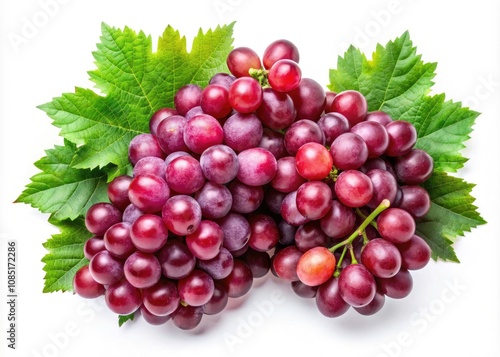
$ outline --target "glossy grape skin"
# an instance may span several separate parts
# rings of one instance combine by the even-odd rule
[[[271,152],[262,148],[257,147],[253,148],[247,149],[238,154],[239,169],[236,178],[244,184],[251,186],[263,186],[271,181],[276,173],[277,169],[277,164],[276,159]]]
[[[257,251],[249,247],[240,257],[241,261],[242,259],[250,269],[252,273],[253,278],[260,278],[265,276],[269,272],[271,264],[271,258],[267,252],[268,251]]]
[[[230,192],[232,199],[231,211],[237,213],[242,213],[242,214],[254,212],[262,203],[264,199],[264,190],[262,186],[250,186],[243,183],[237,180],[234,180],[227,185]]]
[[[169,240],[161,249],[158,254],[158,259],[162,268],[162,273],[165,277],[173,279],[180,279],[189,275],[196,265],[196,259],[184,242],[176,240]]]
[[[365,316],[369,316],[373,315],[378,312],[382,309],[385,303],[385,295],[378,290],[377,291],[372,301],[368,304],[364,306],[360,307],[355,307],[354,310],[355,310],[360,314]]]
[[[119,222],[110,227],[106,232],[102,240],[104,244],[105,249],[107,250],[114,256],[121,259],[125,259],[136,250],[131,238],[130,231],[131,224],[126,222]]]
[[[297,247],[300,251],[305,252],[312,248],[319,246],[326,247],[328,243],[328,238],[322,229],[320,225],[320,221],[316,220],[315,221],[311,221],[299,226],[295,233],[294,240]]]
[[[190,195],[199,190],[205,184],[205,178],[200,163],[195,158],[185,155],[174,158],[167,166],[166,171],[166,181],[170,189],[178,193]]]
[[[327,91],[325,92],[326,98],[324,111],[325,113],[329,113],[333,112],[332,106],[333,102],[333,100],[337,94],[336,92],[331,91]]]
[[[394,166],[395,171],[399,182],[408,185],[417,185],[424,182],[432,175],[433,169],[433,159],[428,153],[420,149],[413,149],[405,154],[397,157]]]
[[[186,244],[195,257],[199,259],[212,259],[219,253],[224,239],[224,232],[217,223],[209,220],[202,220],[196,230],[185,237]]]
[[[128,190],[131,180],[132,182],[132,177],[128,175],[122,175],[115,177],[112,181],[108,183],[107,192],[108,197],[111,203],[120,210],[123,211],[130,203],[128,195]]]
[[[180,304],[176,311],[172,315],[172,323],[177,327],[182,330],[191,330],[195,328],[200,324],[203,317],[204,311],[204,306],[193,306],[189,305],[185,306]]]
[[[296,199],[297,195],[297,191],[292,191],[286,195],[282,202],[280,213],[283,219],[288,223],[295,226],[299,226],[310,221],[307,217],[305,217],[298,211],[297,206],[297,201]]]
[[[402,243],[409,241],[415,232],[416,226],[415,221],[411,215],[406,211],[402,209],[392,207],[394,208],[389,208],[382,212],[377,218],[377,225],[380,235],[385,239],[395,244]]]
[[[334,254],[325,247],[314,247],[305,252],[299,259],[297,265],[297,275],[300,281],[309,286],[318,286],[322,284],[332,277],[336,266],[336,260]]]
[[[256,111],[257,116],[261,119],[263,125],[271,129],[277,130],[281,130],[286,128],[294,122],[296,115],[296,111],[294,103],[288,94],[276,91],[271,88],[263,89],[262,103]]]
[[[222,85],[227,88],[228,88],[228,90],[231,85],[236,79],[237,78],[228,73],[223,72],[219,72],[219,73],[214,74],[209,81],[209,84],[217,84]]]
[[[410,122],[402,120],[397,120],[387,124],[385,127],[387,131],[389,138],[389,143],[385,153],[385,155],[389,156],[394,157],[400,156],[405,154],[411,150],[416,142],[417,138],[417,133],[415,128]]]
[[[326,99],[325,89],[316,81],[310,78],[305,78],[303,77],[300,82],[298,87],[288,93],[292,99],[296,110],[296,120],[305,119],[309,119],[316,122],[320,117],[324,110]]]
[[[363,248],[361,254],[361,262],[374,276],[382,278],[389,278],[395,275],[400,270],[402,261],[401,255],[397,247],[393,243],[381,238],[376,238],[369,241]]]
[[[160,316],[154,314],[150,312],[144,304],[143,303],[140,307],[139,311],[142,317],[148,324],[156,326],[162,325],[169,321],[172,317],[170,315]]]
[[[351,128],[349,131],[358,135],[363,139],[367,146],[368,150],[368,158],[375,158],[381,156],[386,150],[388,146],[389,142],[389,137],[387,131],[383,125],[377,122],[373,121],[362,121]]]
[[[164,159],[157,157],[149,156],[141,159],[137,162],[133,169],[132,175],[135,177],[148,174],[160,177],[163,179],[165,174],[166,166]]]
[[[131,224],[138,218],[145,213],[139,209],[139,208],[132,204],[129,204],[125,209],[123,212],[122,221]]]
[[[356,216],[353,209],[341,203],[339,200],[336,199],[332,201],[332,205],[330,209],[325,216],[320,219],[320,225],[322,229],[329,237],[334,238],[340,238],[345,236],[352,231],[356,222]]]
[[[234,264],[234,260],[233,256],[230,251],[225,248],[226,247],[221,247],[219,252],[214,258],[208,259],[201,259],[197,260],[197,267],[202,270],[208,273],[214,280],[218,280],[223,279],[229,275],[233,269]]]
[[[180,151],[190,151],[184,141],[184,132],[187,121],[186,117],[179,115],[172,115],[161,122],[158,126],[156,135],[158,143],[165,154],[168,155],[173,152]]]
[[[123,279],[123,280],[111,285],[106,289],[105,296],[105,300],[108,307],[111,311],[117,314],[124,315],[128,315],[134,312],[139,309],[142,304],[142,299],[140,290],[132,286],[127,280]]]
[[[242,259],[236,258],[234,260],[234,264],[233,269],[229,275],[225,278],[219,281],[226,290],[230,298],[237,298],[243,296],[249,292],[253,284],[253,276],[251,270]]]
[[[232,194],[226,186],[207,181],[203,187],[195,193],[194,197],[198,203],[201,211],[202,217],[208,219],[215,219],[223,217],[229,212],[232,206]]]
[[[302,75],[301,69],[295,61],[288,59],[280,59],[273,64],[268,73],[268,80],[271,87],[275,90],[282,92],[288,92],[293,90],[297,88],[300,82]]]
[[[298,296],[304,298],[314,298],[316,295],[317,291],[319,287],[317,286],[309,286],[303,283],[299,280],[290,283],[291,285],[292,291]]]
[[[160,123],[165,119],[173,115],[177,115],[177,111],[173,108],[165,107],[166,108],[161,108],[154,112],[150,119],[149,124],[149,132],[154,136],[158,135],[157,134],[157,128]]]
[[[124,274],[128,282],[133,286],[140,289],[152,286],[158,282],[161,276],[161,266],[156,256],[151,253],[145,253],[140,251],[136,251],[127,258],[124,265]]]
[[[297,265],[299,260],[303,253],[295,246],[291,245],[284,248],[278,251],[274,256],[272,260],[272,265],[275,272],[278,277],[286,281],[294,281],[299,280],[297,273]]]
[[[188,195],[184,195],[180,194],[172,197],[168,199],[162,209],[162,218],[164,223],[169,230],[175,234],[183,236],[190,234],[197,230],[202,218],[202,213],[201,208],[197,201],[192,197]]]
[[[299,212],[305,217],[311,220],[318,220],[325,216],[331,208],[332,202],[332,193],[330,187],[325,183],[321,181],[309,181],[302,184],[297,190],[296,201],[297,201],[296,205]]]
[[[325,138],[324,134],[321,129],[317,123],[311,120],[307,119],[300,119],[291,124],[287,130],[285,134],[284,141],[285,147],[289,155],[294,156],[297,152],[299,148],[303,145],[307,143],[314,142],[324,145],[325,143]]]
[[[144,306],[153,314],[159,316],[165,316],[169,315],[175,311],[179,305],[180,299],[177,289],[177,285],[172,281],[162,277],[157,283],[152,286],[142,290],[142,298]]]
[[[331,112],[332,113],[327,113],[321,116],[317,123],[320,128],[323,132],[325,136],[325,142],[329,147],[333,141],[340,135],[349,131],[349,123],[347,119],[343,115],[339,113]]]
[[[261,69],[261,63],[260,58],[256,52],[250,48],[246,47],[237,47],[230,51],[226,59],[226,61],[229,71],[237,78],[241,77],[250,76],[249,71],[251,69]]]
[[[209,114],[199,114],[188,120],[186,123],[183,134],[183,138],[186,145],[192,152],[200,154],[209,147],[223,143],[224,136],[222,127],[218,120]]]
[[[359,169],[364,164],[368,157],[368,148],[362,137],[352,132],[348,132],[338,136],[332,143],[330,147],[330,153],[335,167],[341,170],[346,170]]]
[[[106,250],[105,244],[103,238],[94,236],[90,238],[85,242],[83,250],[85,258],[90,261],[94,255],[101,251]]]
[[[122,213],[117,207],[110,203],[100,202],[92,205],[87,211],[85,215],[85,225],[88,231],[93,234],[97,236],[103,236],[109,227],[116,223],[120,222],[122,217]]]
[[[420,186],[416,185],[405,185],[401,187],[403,196],[401,201],[398,206],[399,208],[403,209],[409,213],[415,218],[422,218],[427,214],[430,209],[431,205],[431,201],[430,196],[426,189]]]
[[[73,278],[73,291],[78,295],[84,298],[89,299],[93,299],[103,295],[105,292],[105,287],[101,284],[96,281],[92,276],[89,270],[89,265],[84,265],[76,272]]]
[[[231,252],[236,251],[244,247],[248,242],[250,238],[251,230],[250,225],[248,221],[243,215],[236,213],[232,213],[232,212],[217,221],[223,232],[224,236],[223,246]]]
[[[224,136],[224,144],[228,146],[236,152],[238,152],[258,146],[262,138],[263,132],[263,127],[261,122],[258,117],[251,113],[247,114],[235,113],[226,120],[223,126]]]
[[[152,156],[163,158],[165,157],[165,154],[158,143],[157,139],[152,134],[146,133],[142,133],[137,135],[130,141],[128,149],[128,157],[131,164],[134,165],[143,157]]]
[[[315,299],[316,305],[320,313],[325,316],[332,318],[341,316],[349,310],[350,305],[344,301],[340,294],[339,289],[339,279],[332,276],[329,280],[319,286],[316,294]]]
[[[253,78],[249,77],[242,77],[235,80],[229,88],[228,101],[232,108],[240,113],[250,113],[256,111],[262,102],[262,88],[259,82]]]
[[[183,278],[178,281],[178,293],[181,299],[190,306],[201,306],[207,303],[211,298],[214,292],[214,280],[205,272],[195,268],[189,275]]]
[[[381,292],[387,296],[394,299],[401,299],[407,297],[411,292],[413,288],[413,279],[410,273],[407,269],[402,268],[397,274],[390,278],[377,278],[377,285]]]
[[[104,285],[108,285],[113,284],[121,280],[123,276],[123,261],[111,255],[106,249],[94,255],[89,264],[89,270],[91,275],[96,282]]]
[[[277,160],[277,170],[275,175],[270,183],[274,189],[284,193],[288,193],[296,190],[306,181],[298,172],[296,166],[296,161],[295,157],[291,156],[287,156],[281,158]]]
[[[222,312],[227,305],[229,300],[228,294],[226,290],[219,282],[215,282],[214,287],[214,292],[211,299],[204,305],[204,314],[209,315],[214,315]]]
[[[217,84],[210,84],[203,89],[200,96],[200,105],[204,113],[212,116],[218,119],[223,118],[228,115],[229,115],[232,110],[228,97],[228,90],[225,86]]]
[[[351,128],[365,119],[367,112],[368,105],[366,99],[360,92],[353,90],[346,90],[338,93],[333,100],[332,105],[332,110],[341,114],[345,116],[349,122]]]
[[[286,149],[284,145],[284,135],[279,132],[273,130],[268,128],[264,128],[261,140],[258,146],[268,150],[274,155],[277,160],[287,155]]]
[[[310,143],[306,143],[299,148],[295,157],[296,161],[297,170],[301,176],[308,180],[321,180],[327,177],[332,169],[333,161],[330,152],[323,145],[314,142]]]
[[[174,102],[175,108],[178,114],[183,116],[191,109],[196,106],[200,106],[201,95],[202,89],[199,85],[193,84],[187,84],[178,89],[174,97]]]
[[[144,214],[135,220],[130,229],[130,235],[133,243],[137,249],[147,253],[151,253],[156,251],[163,247],[167,240],[168,236],[168,229],[164,224],[162,218],[153,214]]]
[[[128,192],[130,202],[142,211],[146,213],[154,213],[160,211],[163,206],[170,196],[170,189],[166,181],[162,178],[155,175],[148,174],[144,174],[133,178],[130,184]]]
[[[336,195],[341,202],[348,207],[361,207],[369,203],[373,196],[373,184],[368,176],[360,171],[354,170],[347,170],[339,173],[335,186],[335,191]]]
[[[280,238],[279,243],[283,246],[287,246],[292,245],[295,241],[296,232],[297,232],[300,226],[292,225],[287,222],[283,219],[278,222],[278,228],[280,232]]]
[[[275,41],[274,41],[265,48],[262,58],[262,61],[265,69],[270,69],[275,62],[282,59],[288,59],[292,60],[298,64],[300,58],[299,51],[295,44],[288,40],[284,39],[280,39]]]
[[[375,296],[377,287],[374,276],[370,273],[364,265],[358,264],[351,264],[342,270],[339,276],[339,292],[343,300],[353,307],[361,307],[370,303]]]
[[[385,199],[389,200],[392,205],[396,197],[398,188],[398,184],[396,180],[392,174],[385,170],[379,169],[370,169],[366,174],[370,179],[372,183],[373,187],[373,195],[371,200],[367,204],[368,208],[374,209]]]
[[[389,123],[393,121],[393,119],[386,112],[382,111],[371,111],[373,112],[368,112],[365,118],[366,121],[372,121],[377,122],[382,125],[385,126]]]
[[[265,252],[275,247],[279,240],[279,231],[278,227],[276,223],[272,217],[266,214],[262,213],[257,213],[249,215],[248,219],[250,226],[250,237],[248,243],[249,247],[257,251]]]
[[[424,239],[417,235],[413,235],[411,239],[406,242],[401,244],[397,244],[397,248],[398,248],[401,254],[402,260],[402,268],[409,270],[416,270],[424,268],[427,265],[431,258],[431,249],[427,243]]]
[[[214,145],[206,150],[201,154],[199,162],[204,176],[210,181],[220,184],[226,184],[235,178],[238,172],[239,166],[237,155],[233,149],[226,145]]]

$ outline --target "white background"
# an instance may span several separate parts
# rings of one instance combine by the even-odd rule
[[[486,0],[445,2],[396,0],[315,2],[311,1],[209,0],[191,1],[1,0],[0,5],[0,209],[0,292],[0,350],[10,356],[87,356],[124,355],[179,354],[209,356],[245,356],[278,353],[282,355],[313,355],[317,353],[355,357],[412,356],[500,356],[499,271],[500,231],[498,215],[499,183],[500,29],[500,3]],[[424,269],[414,273],[414,291],[404,300],[387,300],[384,309],[374,317],[363,317],[352,311],[337,319],[328,319],[319,314],[312,300],[303,300],[293,294],[288,285],[269,276],[259,279],[246,297],[235,300],[219,315],[205,318],[199,327],[191,331],[180,331],[170,323],[161,327],[148,326],[142,319],[118,329],[116,316],[106,309],[102,300],[92,302],[64,293],[43,294],[43,243],[56,230],[47,223],[47,216],[26,205],[12,203],[37,171],[33,163],[62,139],[48,117],[35,107],[77,86],[93,88],[86,72],[95,68],[91,53],[99,39],[101,22],[118,27],[128,26],[152,35],[155,41],[169,23],[186,36],[189,44],[200,27],[204,30],[236,20],[234,46],[248,46],[261,53],[268,43],[279,38],[291,39],[300,49],[303,74],[327,85],[328,69],[336,66],[337,59],[351,43],[370,54],[378,42],[383,44],[408,30],[424,61],[438,63],[433,93],[446,93],[449,100],[460,101],[481,112],[463,155],[471,159],[457,175],[477,184],[473,191],[480,213],[489,222],[456,241],[455,248],[461,264],[432,262]],[[18,338],[16,351],[6,350],[6,242],[9,238],[18,241]],[[26,33],[26,22],[38,23],[35,32]],[[21,44],[11,42],[16,35],[25,39]]]

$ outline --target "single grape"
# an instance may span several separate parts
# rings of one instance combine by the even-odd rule
[[[222,127],[218,120],[209,114],[199,114],[188,120],[185,125],[183,135],[184,142],[189,149],[195,153],[200,154],[209,147],[223,143],[224,136]]]
[[[113,284],[119,281],[123,278],[123,261],[111,255],[107,250],[103,250],[94,255],[89,264],[89,269],[90,273],[95,281],[103,285],[108,285]]]
[[[386,112],[382,111],[371,111],[373,112],[368,112],[365,118],[366,121],[372,121],[377,122],[382,125],[385,126],[389,123],[393,121],[393,119]]]
[[[130,202],[142,211],[146,213],[155,213],[160,211],[170,196],[170,189],[165,180],[161,177],[149,174],[144,174],[133,178],[130,184],[128,192]]]
[[[273,130],[268,128],[264,127],[262,137],[260,142],[258,146],[268,150],[274,155],[277,160],[287,155],[286,149],[284,145],[284,135],[279,132]]]
[[[411,293],[413,286],[413,279],[410,273],[407,269],[402,268],[397,274],[392,277],[388,278],[377,278],[377,285],[382,293],[391,298],[396,299],[401,299],[407,297]]]
[[[160,123],[165,119],[173,115],[177,114],[176,110],[172,108],[164,107],[166,108],[161,108],[154,112],[150,119],[149,124],[149,131],[152,135],[156,136],[157,134],[157,128]]]
[[[339,288],[339,278],[332,277],[324,283],[319,286],[316,294],[315,299],[316,305],[320,313],[325,316],[332,318],[341,316],[349,310],[350,305],[344,301],[340,293]]]
[[[249,215],[248,219],[250,226],[250,237],[248,243],[249,247],[257,251],[265,252],[275,247],[279,240],[279,231],[278,227],[276,223],[272,217],[266,214],[262,213],[257,213]]]
[[[246,47],[237,47],[230,51],[227,57],[226,61],[229,71],[237,78],[241,77],[250,76],[249,71],[251,69],[261,69],[261,63],[260,58],[256,52],[250,48]]]
[[[288,94],[276,91],[271,88],[263,88],[262,103],[256,111],[257,116],[261,119],[263,125],[271,129],[278,130],[282,130],[287,128],[294,122],[296,115],[296,111],[293,100]]]
[[[297,266],[297,275],[300,281],[309,286],[318,286],[324,283],[333,276],[336,266],[336,260],[334,254],[325,247],[314,247],[305,252],[298,261]]]
[[[415,219],[424,217],[430,209],[431,205],[431,201],[430,196],[426,189],[420,186],[416,185],[405,185],[401,187],[402,195],[402,199],[398,206],[399,208],[403,209],[412,215]]]
[[[122,213],[117,207],[110,203],[100,202],[92,205],[87,211],[85,215],[85,225],[88,231],[93,234],[97,236],[103,236],[109,227],[116,223],[120,222],[122,218]]]
[[[388,146],[389,142],[389,137],[387,131],[383,125],[375,121],[363,121],[353,126],[349,131],[358,135],[363,139],[367,146],[368,150],[368,158],[375,158],[381,156],[386,150]]]
[[[221,228],[223,232],[224,237],[223,246],[231,252],[236,251],[244,247],[248,242],[250,238],[251,231],[250,224],[246,218],[242,214],[234,213],[230,212],[229,214],[222,218],[216,221]]]
[[[165,158],[165,154],[161,148],[158,142],[156,137],[151,134],[147,133],[143,133],[137,135],[130,141],[128,149],[128,157],[131,164],[135,165],[141,158],[149,156],[154,156],[162,158]]]
[[[385,295],[378,290],[377,291],[372,301],[368,304],[364,306],[360,307],[355,307],[354,309],[360,314],[365,316],[369,316],[373,315],[379,311],[381,310],[385,303]]]
[[[83,249],[85,258],[90,261],[94,255],[101,251],[106,250],[105,244],[103,238],[99,237],[93,236],[86,241]]]
[[[369,203],[373,196],[373,186],[372,182],[368,176],[360,171],[354,170],[347,170],[341,172],[338,176],[335,185],[335,193],[340,202],[349,207],[361,207]]]
[[[333,100],[332,105],[332,111],[339,113],[345,116],[349,122],[351,128],[364,120],[367,114],[367,109],[368,107],[366,99],[360,92],[353,90],[345,90],[337,94]]]
[[[127,258],[124,264],[124,273],[127,280],[134,287],[141,289],[150,287],[157,283],[161,276],[161,266],[156,256],[151,253],[145,253],[140,251],[136,251]]]
[[[123,212],[122,221],[131,224],[138,218],[145,213],[142,211],[136,206],[132,204],[129,204],[125,209]]]
[[[200,189],[205,184],[205,178],[200,163],[194,158],[187,155],[174,158],[167,166],[166,171],[166,181],[169,188],[177,193],[189,195],[194,193]]]
[[[220,280],[226,278],[230,274],[233,269],[234,263],[234,258],[230,251],[224,247],[220,247],[220,251],[214,258],[210,259],[201,259],[197,260],[197,267],[202,270],[206,272],[215,280]]]
[[[300,251],[305,252],[312,248],[320,246],[326,247],[328,243],[328,238],[322,229],[320,225],[320,221],[316,220],[314,221],[308,222],[298,227],[298,228],[295,232],[295,236],[294,238],[295,244]]]
[[[174,96],[174,102],[175,108],[178,114],[183,116],[192,108],[200,105],[202,88],[198,85],[194,84],[187,84],[178,89],[178,90]]]
[[[394,167],[398,181],[407,185],[417,185],[424,182],[432,175],[433,169],[433,159],[426,151],[419,149],[413,149],[405,154],[397,157],[395,162]]]
[[[292,99],[296,111],[296,115],[295,119],[299,120],[302,119],[309,119],[315,121],[317,121],[323,113],[326,101],[326,96],[325,91],[321,85],[316,81],[310,78],[304,78],[303,76],[297,88],[289,92],[288,93]]]
[[[144,306],[153,314],[159,316],[166,316],[172,314],[177,308],[179,306],[180,300],[177,289],[177,285],[172,281],[163,277],[157,283],[152,286],[142,290],[142,298]]]
[[[270,69],[276,61],[283,59],[288,59],[292,60],[298,64],[300,58],[298,49],[295,44],[288,40],[284,39],[280,39],[275,41],[274,41],[266,47],[263,54],[262,61],[265,69]]]
[[[303,283],[299,280],[295,281],[292,281],[291,284],[292,291],[298,296],[304,298],[314,298],[316,295],[318,288],[318,286],[310,286]]]
[[[215,74],[214,74],[209,81],[209,84],[217,84],[222,85],[228,89],[231,85],[236,79],[237,78],[228,73],[223,72],[219,72]]]
[[[224,232],[217,223],[209,220],[202,220],[197,229],[185,237],[186,245],[196,258],[205,260],[214,258],[219,252],[224,240]]]
[[[300,119],[291,124],[285,133],[284,142],[285,147],[289,155],[294,156],[297,152],[299,148],[303,145],[307,143],[314,142],[324,145],[325,143],[325,137],[323,132],[317,123],[311,120],[307,119]]]
[[[416,270],[421,269],[427,265],[431,258],[432,251],[428,244],[424,239],[417,235],[413,235],[411,239],[405,243],[397,244],[397,248],[398,248],[401,254],[402,260],[402,267],[408,270]]]
[[[297,191],[292,191],[286,195],[282,202],[280,213],[283,219],[288,223],[295,226],[299,226],[310,221],[311,220],[305,217],[298,211],[296,198],[297,196]]]
[[[397,120],[388,123],[385,127],[387,131],[389,138],[389,143],[385,155],[395,157],[403,155],[411,150],[416,142],[417,138],[417,133],[415,127],[410,122],[402,120]]]
[[[392,174],[385,170],[379,169],[372,169],[365,173],[370,179],[372,183],[373,187],[373,195],[371,200],[367,204],[368,208],[374,209],[383,201],[381,200],[387,199],[392,204],[396,198],[398,187],[397,181]]]
[[[271,181],[276,173],[277,169],[277,164],[276,159],[271,152],[262,148],[256,147],[254,148],[246,149],[238,154],[238,159],[239,167],[237,175],[238,180],[247,185],[252,186],[263,186]]]
[[[228,294],[225,288],[219,282],[215,282],[214,287],[214,292],[211,298],[204,306],[204,314],[209,315],[214,315],[222,312],[227,305],[229,300]]]
[[[254,212],[262,203],[264,199],[264,190],[262,186],[250,186],[243,183],[237,180],[234,180],[227,185],[227,189],[228,188],[232,197],[231,211],[237,213],[242,213],[242,214]]]
[[[301,215],[311,220],[318,220],[327,214],[331,207],[332,203],[332,192],[329,186],[325,183],[321,181],[309,181],[304,183],[298,188],[296,198],[297,202],[296,203],[297,208]]]
[[[164,224],[162,218],[154,214],[144,214],[136,219],[130,228],[130,236],[134,245],[135,245],[138,250],[149,253],[155,252],[164,246],[168,237],[168,229]]]
[[[335,239],[343,237],[350,233],[354,228],[356,221],[356,215],[353,209],[345,205],[335,198],[332,202],[332,206],[325,216],[320,219],[320,225],[322,230],[330,237]]]
[[[209,219],[215,219],[223,217],[228,214],[232,206],[232,194],[226,186],[207,181],[203,187],[196,192],[194,197],[200,206],[202,217]]]
[[[320,128],[323,132],[325,137],[325,142],[329,147],[333,141],[340,135],[349,131],[349,123],[346,117],[339,113],[330,112],[321,116],[317,123]]]
[[[308,180],[321,180],[327,177],[332,169],[333,162],[332,157],[327,148],[318,143],[312,142],[303,144],[298,150],[295,157],[296,160],[297,170],[302,177]]]
[[[217,84],[210,84],[202,90],[200,98],[200,105],[204,113],[212,116],[218,119],[223,118],[230,114],[232,110],[228,97],[229,93],[228,89],[225,86]]]
[[[195,267],[196,263],[196,259],[184,242],[173,239],[167,242],[161,249],[158,254],[158,259],[162,268],[162,272],[165,277],[173,279],[180,279],[188,276]]]
[[[402,243],[409,241],[412,237],[414,235],[416,226],[415,221],[409,213],[402,209],[393,207],[385,210],[377,216],[377,226],[381,237],[395,244]]]
[[[280,237],[279,244],[283,246],[288,246],[294,244],[295,240],[296,232],[299,230],[297,229],[301,226],[292,225],[287,222],[283,219],[282,219],[278,222],[278,226],[280,233]],[[298,248],[301,245],[297,245]]]
[[[267,186],[265,190],[264,196],[264,200],[266,207],[267,208],[273,213],[279,214],[280,212],[282,203],[287,193],[281,192],[276,190],[270,186]]]
[[[223,126],[224,138],[224,144],[228,146],[236,152],[240,152],[247,149],[253,148],[258,146],[262,138],[263,132],[263,127],[259,118],[253,114],[249,113],[250,114],[235,113],[226,120]]]
[[[301,80],[302,74],[301,70],[299,66],[295,61],[288,59],[280,59],[273,64],[269,70],[268,75],[268,80],[271,87],[275,90],[281,92],[288,92],[293,90],[297,88]]]
[[[336,92],[330,91],[326,91],[326,99],[324,111],[325,113],[329,113],[333,112],[332,103],[333,105],[333,100],[337,94]]]
[[[190,306],[201,306],[207,303],[211,298],[214,292],[214,281],[210,275],[203,271],[195,268],[187,277],[183,278],[178,281],[178,293],[181,299]]]
[[[361,307],[369,304],[375,296],[377,287],[374,276],[372,275],[364,265],[358,264],[351,264],[342,270],[339,276],[339,292],[343,300],[353,307]]]
[[[176,311],[172,315],[172,323],[180,329],[185,330],[191,330],[195,328],[200,324],[203,317],[204,311],[204,306],[193,306],[189,305],[185,306],[180,304]]]
[[[93,299],[103,295],[105,292],[105,287],[94,279],[91,274],[88,265],[84,265],[76,272],[73,278],[73,291],[78,295],[84,298],[89,299]]]
[[[162,218],[165,225],[172,233],[183,236],[190,234],[197,230],[202,218],[202,213],[201,208],[197,201],[191,196],[179,194],[168,199],[162,209]]]
[[[252,272],[245,262],[240,259],[234,259],[234,264],[233,269],[229,275],[225,278],[219,281],[226,290],[229,298],[237,298],[243,296],[249,292],[253,284],[253,277]]]
[[[330,147],[330,153],[335,167],[341,170],[348,170],[359,169],[364,164],[368,157],[369,152],[366,144],[362,137],[352,132],[348,132],[340,135],[333,141]]]
[[[229,88],[228,97],[229,104],[232,108],[240,113],[252,113],[258,109],[262,102],[263,91],[259,82],[253,78],[249,77],[241,77],[234,81]]]
[[[226,184],[235,178],[238,172],[239,164],[237,156],[233,149],[226,145],[215,145],[207,149],[201,154],[199,162],[204,176],[209,181],[220,184]]]
[[[108,307],[111,311],[117,314],[124,315],[128,315],[134,312],[139,309],[142,304],[142,300],[141,291],[130,284],[127,280],[123,279],[118,282],[111,285],[106,289],[105,296],[105,300]]]
[[[306,180],[298,173],[296,165],[296,161],[295,157],[291,156],[287,156],[281,158],[277,160],[277,170],[275,175],[270,183],[272,187],[276,190],[284,193],[288,193],[297,190]]]
[[[252,273],[253,278],[258,278],[263,277],[269,272],[271,264],[271,259],[269,255],[266,251],[258,251],[251,248],[248,248],[240,257],[246,264],[250,269]]]
[[[292,281],[299,280],[297,273],[297,266],[300,258],[303,254],[296,246],[292,245],[284,248],[278,251],[274,256],[272,260],[272,265],[275,272],[278,277],[284,280],[288,281]]]
[[[131,224],[127,222],[119,222],[110,227],[106,232],[102,240],[106,249],[114,256],[121,259],[125,259],[131,254],[137,250],[133,243],[131,237],[130,230]]]
[[[172,115],[161,122],[158,126],[156,135],[158,143],[165,154],[168,155],[173,152],[180,151],[190,151],[184,141],[184,132],[187,121],[186,117],[179,115]]]
[[[133,169],[133,176],[136,177],[140,175],[144,175],[148,174],[164,178],[165,174],[166,167],[165,160],[161,158],[149,156],[150,157],[145,157],[139,160],[136,164]]]
[[[123,212],[130,203],[128,195],[128,191],[131,180],[132,182],[132,177],[128,175],[121,175],[116,177],[108,183],[107,190],[107,194],[110,201],[113,205]]]
[[[144,304],[142,304],[139,310],[141,315],[146,322],[151,325],[157,326],[162,325],[169,321],[171,319],[171,315],[159,316],[154,314],[150,312]]]
[[[400,252],[394,244],[382,238],[376,238],[369,241],[363,248],[361,254],[361,262],[374,276],[382,278],[389,278],[395,275],[400,270],[402,261]]]

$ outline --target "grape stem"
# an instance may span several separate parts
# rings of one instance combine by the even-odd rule
[[[364,220],[360,225],[348,238],[341,242],[328,249],[333,253],[339,248],[347,245],[352,243],[359,235],[362,235],[366,228],[379,214],[390,206],[390,202],[388,199],[384,199]]]
[[[270,85],[268,81],[268,71],[264,69],[260,69],[250,68],[249,71],[250,76],[258,81],[262,87],[263,88],[270,88]]]

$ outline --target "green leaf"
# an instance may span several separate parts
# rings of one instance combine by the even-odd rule
[[[84,170],[76,169],[70,166],[77,146],[65,140],[64,146],[55,146],[54,149],[46,150],[46,156],[35,163],[35,166],[42,171],[34,175],[29,183],[16,201],[27,203],[45,213],[51,213],[54,220],[74,219],[84,214],[91,205],[98,202],[107,201],[106,173],[98,169],[90,170]]]
[[[83,248],[86,241],[92,236],[88,231],[85,226],[83,218],[79,218],[73,221],[68,220],[64,221],[59,221],[51,220],[49,221],[60,229],[60,233],[54,235],[42,245],[49,251],[43,258],[41,262],[45,263],[43,270],[46,272],[45,276],[44,293],[59,291],[73,291],[72,283],[74,275],[80,267],[88,264],[88,260],[84,257]]]
[[[205,86],[213,74],[226,70],[226,56],[231,49],[233,24],[210,30],[205,33],[200,30],[193,42],[191,53],[186,51],[186,39],[169,26],[159,39],[157,52],[152,52],[152,40],[142,32],[137,33],[129,28],[117,29],[103,24],[101,40],[94,54],[97,69],[89,72],[90,78],[105,95],[100,95],[88,89],[76,88],[75,93],[67,93],[39,107],[53,119],[53,124],[60,129],[60,135],[79,146],[72,163],[72,167],[87,169],[102,168],[112,164],[117,166],[108,179],[129,170],[128,153],[128,145],[133,137],[149,130],[149,119],[155,111],[162,107],[172,107],[174,94],[183,85],[193,83]]]
[[[338,92],[349,89],[359,90],[367,99],[370,111],[381,110],[387,112],[393,119],[407,120],[415,126],[418,136],[416,147],[426,150],[434,159],[434,174],[425,184],[432,201],[431,209],[424,219],[418,222],[417,231],[431,246],[434,258],[458,262],[452,245],[458,236],[462,236],[472,228],[485,223],[473,204],[474,198],[470,195],[473,185],[455,177],[447,176],[445,172],[457,172],[468,160],[459,152],[465,147],[464,142],[470,138],[473,125],[479,113],[462,107],[460,103],[445,100],[445,94],[429,95],[436,68],[436,63],[424,63],[413,44],[407,31],[402,36],[383,46],[379,44],[370,60],[358,49],[352,46],[338,60],[337,69],[331,69],[329,89]]]
[[[128,315],[118,315],[118,322],[120,328],[124,323],[126,323],[128,321],[133,321],[135,317],[135,312]]]

